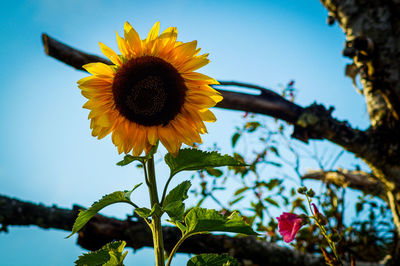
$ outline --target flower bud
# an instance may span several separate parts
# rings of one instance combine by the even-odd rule
[[[315,193],[311,188],[307,191],[306,195],[311,198],[315,196]]]
[[[297,190],[298,193],[301,194],[305,194],[307,190],[307,187],[303,186],[304,187],[299,187]]]

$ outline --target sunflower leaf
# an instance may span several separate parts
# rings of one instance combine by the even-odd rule
[[[232,257],[231,257],[226,254],[202,254],[195,256],[190,259],[187,264],[187,266],[222,266],[239,266],[239,264],[237,260]]]
[[[228,232],[244,234],[249,235],[257,235],[250,226],[245,223],[242,217],[239,216],[238,212],[234,212],[228,217],[223,216],[216,211],[211,209],[206,209],[198,207],[195,207],[188,212],[185,218],[185,224],[187,228],[185,234],[205,233],[218,231],[223,232]]]
[[[215,151],[211,152],[207,152],[195,149],[181,149],[176,158],[169,153],[165,157],[165,161],[170,168],[172,176],[181,171],[194,170],[199,170],[210,167],[233,166],[247,166],[244,163],[228,155],[222,155]]]
[[[126,243],[125,241],[117,241],[106,244],[99,250],[83,254],[83,255],[79,256],[75,263],[76,266],[89,266],[87,265],[94,266],[102,265],[109,266],[124,266],[123,261],[128,252],[122,253]]]
[[[105,207],[115,203],[123,202],[127,203],[132,204],[130,197],[132,192],[143,183],[135,185],[133,189],[129,191],[125,190],[126,191],[117,191],[107,195],[103,196],[100,200],[93,203],[89,209],[85,210],[81,210],[79,214],[74,223],[71,234],[66,238],[68,238],[78,231],[96,214]]]
[[[144,208],[137,208],[134,210],[136,214],[140,216],[142,218],[146,218],[150,216],[151,214],[151,210],[147,208],[143,207]]]
[[[179,221],[177,220],[166,220],[169,222],[173,224],[179,228],[181,230],[182,234],[184,234],[186,230],[186,226]]]
[[[191,181],[184,181],[168,193],[163,204],[163,210],[169,215],[171,219],[176,220],[183,220],[183,216],[185,208],[185,203],[184,205],[183,201],[188,198],[187,193],[191,185]]]
[[[135,211],[140,217],[145,218],[152,216],[154,214],[160,216],[162,215],[162,210],[159,204],[155,203],[157,204],[154,204],[151,210],[147,208],[136,208]]]
[[[149,153],[144,156],[136,156],[128,155],[130,154],[125,155],[123,160],[117,163],[117,165],[122,166],[128,165],[129,164],[135,161],[139,161],[143,164],[155,154],[158,148],[158,142],[157,144],[153,146]]]
[[[128,154],[126,155],[125,155],[123,160],[117,163],[118,166],[124,166],[129,164],[135,161],[141,161],[139,162],[144,163],[145,161],[145,157],[137,156],[133,156]]]

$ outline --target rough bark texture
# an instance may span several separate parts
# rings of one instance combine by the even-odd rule
[[[250,263],[250,265],[276,265],[280,263],[284,265],[302,266],[309,265],[315,266],[324,264],[322,258],[314,256],[310,254],[305,254],[251,237],[232,237],[224,235],[212,235],[207,234],[190,237],[183,243],[178,252],[195,254],[206,253],[228,253],[243,262]],[[127,246],[136,249],[144,247],[152,247],[153,245],[151,233],[146,223],[133,217],[123,221],[118,219],[106,217],[101,215],[95,215],[79,233],[77,243],[84,248],[90,250],[96,250],[100,248],[105,244],[115,240],[126,240]],[[45,229],[50,228],[65,230],[70,231],[81,207],[74,206],[72,210],[60,208],[54,205],[49,207],[43,205],[26,202],[0,195],[0,224],[4,224],[2,230],[7,231],[7,226],[22,226],[35,225]],[[180,237],[180,231],[176,227],[164,226],[163,231],[165,247],[170,252]]]
[[[371,127],[367,132],[368,140],[357,155],[365,161],[371,168],[374,174],[384,185],[394,217],[394,222],[400,233],[400,210],[399,206],[400,200],[400,118],[400,0],[377,0],[373,1],[359,0],[321,0],[322,4],[328,9],[330,16],[335,18],[345,33],[347,40],[343,54],[353,59],[354,65],[358,71],[363,88],[363,93],[370,117]]]
[[[371,167],[376,175],[386,181],[386,185],[390,188],[399,187],[400,181],[400,145],[399,141],[400,129],[399,123],[400,107],[400,0],[379,0],[375,1],[355,0],[321,0],[322,4],[327,8],[332,16],[336,19],[346,35],[347,40],[344,55],[351,57],[358,69],[363,87],[363,92],[370,117],[372,129],[369,130],[369,142],[362,157]]]
[[[340,169],[332,171],[311,170],[306,174],[301,177],[304,180],[308,179],[319,180],[323,182],[336,185],[340,187],[347,188],[347,187],[358,190],[362,191],[366,194],[368,194],[379,197],[387,202],[387,196],[384,188],[381,182],[376,179],[372,174],[363,171],[357,170],[351,171],[344,169]]]
[[[398,123],[392,120],[399,120],[400,111],[400,18],[400,2],[397,0],[378,0],[374,1],[356,0],[320,0],[324,5],[336,19],[345,33],[348,42],[346,46],[347,47],[346,54],[353,58],[354,62],[360,71],[360,76],[363,86],[363,90],[370,116],[372,126],[379,126],[388,123],[391,125],[384,125],[391,127]]]

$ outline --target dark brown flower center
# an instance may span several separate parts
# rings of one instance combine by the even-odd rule
[[[123,116],[129,120],[145,126],[162,125],[166,125],[179,113],[184,101],[187,89],[184,80],[176,69],[169,63],[160,58],[151,56],[142,56],[144,57],[135,58],[123,64],[116,74],[114,80],[112,87],[113,94],[116,107]]]

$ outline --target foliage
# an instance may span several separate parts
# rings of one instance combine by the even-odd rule
[[[201,254],[203,255],[198,255],[193,257],[188,261],[187,266],[239,266],[239,263],[233,258],[225,254],[220,255],[216,254]]]
[[[122,253],[125,246],[127,242],[121,241],[116,241],[107,244],[97,251],[86,253],[80,256],[75,262],[75,266],[124,266],[123,261],[129,251]]]
[[[188,198],[188,192],[191,185],[191,181],[184,181],[166,194],[169,183],[176,173],[181,171],[198,170],[204,169],[211,174],[220,175],[214,167],[227,166],[238,166],[245,167],[244,163],[228,155],[222,155],[217,152],[205,152],[195,149],[183,149],[176,155],[166,154],[165,161],[170,168],[171,173],[166,185],[160,202],[158,196],[154,165],[154,155],[157,149],[156,144],[146,156],[133,156],[127,155],[116,165],[125,166],[134,161],[138,161],[142,164],[145,180],[148,187],[151,204],[151,208],[137,206],[130,198],[133,191],[142,184],[137,185],[130,191],[118,191],[105,196],[95,203],[88,209],[80,212],[75,222],[70,236],[78,231],[98,212],[105,207],[120,202],[128,203],[134,207],[136,214],[144,219],[152,231],[156,258],[156,265],[160,266],[165,264],[161,222],[161,218],[165,213],[170,217],[170,222],[178,227],[182,232],[182,237],[175,246],[168,258],[167,266],[171,265],[171,261],[182,242],[192,235],[208,233],[217,231],[243,234],[248,235],[257,235],[238,213],[234,211],[230,216],[225,216],[213,210],[196,207],[189,210],[185,209],[184,201]],[[125,244],[113,242],[95,252],[85,254],[77,259],[77,265],[121,265],[126,253],[121,253]],[[196,256],[189,261],[188,265],[238,265],[236,261],[228,256],[211,254],[212,255]]]
[[[98,201],[92,204],[90,208],[86,210],[81,210],[73,226],[72,232],[68,237],[72,236],[73,234],[77,232],[96,214],[102,209],[107,206],[117,203],[123,202],[133,204],[130,199],[132,192],[141,185],[141,183],[137,185],[130,191],[117,191],[110,194],[104,196]]]
[[[330,152],[319,154],[314,145],[310,147],[290,139],[291,128],[286,124],[276,120],[268,119],[249,113],[245,113],[242,119],[241,126],[237,126],[231,137],[231,144],[235,158],[250,166],[232,168],[217,175],[204,170],[193,176],[193,183],[200,183],[193,192],[198,200],[199,207],[207,200],[214,201],[227,215],[238,209],[246,221],[268,241],[280,243],[282,239],[278,232],[278,225],[275,214],[284,211],[307,213],[307,202],[296,193],[296,188],[304,184],[302,177],[305,169],[302,165],[312,163],[321,170],[335,170],[344,154],[343,150],[334,149]],[[337,248],[340,255],[348,261],[353,257],[365,261],[376,261],[382,259],[392,250],[394,231],[387,205],[379,198],[363,195],[358,196],[357,200],[346,202],[346,193],[350,189],[341,187],[328,183],[322,183],[315,198],[329,222],[326,228],[328,234],[334,234],[338,236]],[[312,253],[321,253],[321,248],[329,250],[329,245],[319,233],[318,226],[311,224],[306,224],[299,232],[294,243],[290,244],[297,250]],[[293,101],[296,95],[293,81],[281,87],[283,96]],[[236,187],[233,193],[229,198],[226,194],[226,187]],[[345,222],[345,215],[357,216],[347,220],[351,222]],[[315,187],[316,181],[308,183]],[[355,165],[355,170],[359,169],[360,165]]]
[[[344,219],[346,207],[345,202],[347,189],[325,182],[318,192],[301,188],[296,193],[296,188],[304,185],[302,164],[305,158],[311,158],[321,170],[334,170],[344,151],[335,154],[319,156],[316,150],[311,151],[300,144],[289,140],[289,125],[276,121],[266,121],[252,114],[246,113],[243,117],[243,124],[232,134],[231,143],[234,156],[222,155],[218,151],[207,152],[195,149],[181,149],[177,155],[167,154],[164,159],[170,170],[170,176],[166,184],[160,202],[154,197],[156,193],[154,166],[154,157],[157,147],[153,147],[151,153],[141,157],[126,156],[118,165],[125,166],[134,161],[140,161],[145,174],[145,181],[149,188],[151,199],[151,208],[137,206],[129,199],[132,191],[119,191],[103,197],[100,201],[96,202],[87,210],[80,213],[74,226],[72,233],[78,232],[98,211],[107,206],[119,202],[126,202],[135,207],[135,212],[147,222],[153,233],[155,247],[159,254],[158,265],[162,265],[163,257],[160,252],[162,248],[159,234],[161,217],[166,213],[169,217],[169,221],[181,230],[182,236],[169,256],[167,266],[169,266],[174,255],[182,243],[189,237],[196,234],[215,232],[226,232],[258,236],[267,241],[280,243],[282,239],[278,232],[278,224],[275,213],[288,209],[291,213],[300,212],[311,215],[315,222],[302,224],[295,241],[290,244],[297,250],[312,253],[320,252],[324,256],[327,263],[333,265],[340,265],[340,258],[349,261],[355,258],[365,261],[375,261],[384,257],[393,246],[393,229],[386,205],[376,198],[360,196],[354,206],[355,211],[360,219],[354,219],[347,225]],[[196,185],[192,191],[198,198],[198,206],[186,209],[185,202],[193,182],[184,181],[167,193],[169,183],[176,174],[183,171],[198,171],[192,177]],[[188,265],[238,265],[237,261],[225,255],[201,254],[189,260]],[[283,89],[283,95],[293,100],[295,96],[294,82],[289,82]],[[122,258],[109,251],[99,250],[96,259],[106,259]],[[222,207],[220,211],[200,207],[208,198]],[[219,199],[219,192],[225,192],[226,187],[236,187],[230,199],[224,195],[224,200]],[[311,208],[311,198],[315,199],[323,214],[319,215],[319,211]],[[228,165],[227,170],[215,168]],[[242,152],[249,146],[254,150]],[[299,196],[298,193],[305,195],[307,200]]]

